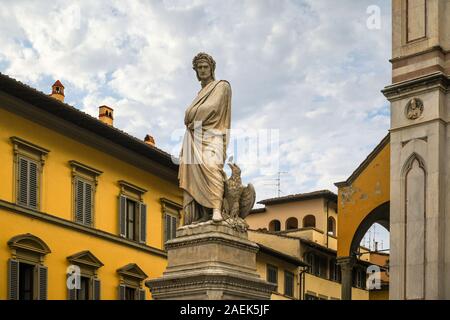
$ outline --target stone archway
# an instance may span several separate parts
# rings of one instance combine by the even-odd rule
[[[338,259],[338,264],[340,265],[342,274],[342,279],[341,294],[342,300],[351,300],[352,294],[352,274],[354,265],[359,257],[358,253],[358,249],[364,236],[372,225],[376,223],[380,224],[389,231],[390,229],[390,202],[388,201],[373,209],[369,214],[368,213],[361,222],[354,233],[350,248],[346,257]]]
[[[376,208],[366,216],[357,229],[352,240],[350,248],[349,256],[355,256],[358,252],[358,248],[364,236],[372,225],[376,223],[381,225],[389,231],[390,229],[390,216],[389,212],[390,208],[390,202],[385,202]]]
[[[353,267],[358,257],[356,254],[362,239],[367,231],[374,223],[379,223],[389,231],[390,183],[390,135],[387,135],[372,152],[367,158],[353,173],[346,181],[334,184],[338,187],[338,210],[339,214],[338,223],[339,236],[338,237],[338,263],[341,267],[342,275],[341,299],[346,300],[350,300],[352,295],[352,275]]]

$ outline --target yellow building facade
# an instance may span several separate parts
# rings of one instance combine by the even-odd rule
[[[346,181],[340,182],[335,184],[338,188],[338,211],[340,214],[338,225],[340,232],[338,240],[338,258],[342,263],[347,271],[343,275],[343,280],[347,285],[342,287],[342,294],[347,299],[352,299],[352,294],[350,290],[351,272],[356,258],[361,257],[359,250],[359,244],[366,233],[374,223],[378,223],[388,230],[390,229],[390,159],[391,155],[390,148],[390,135],[387,135],[375,148]],[[381,291],[373,295],[380,299],[388,299],[388,290],[386,285]]]
[[[119,130],[104,121],[91,117],[62,102],[64,95],[64,86],[56,98],[48,96],[8,77],[0,74],[0,226],[0,265],[0,299],[151,299],[149,290],[144,287],[144,280],[161,276],[166,266],[165,241],[173,237],[180,218],[182,200],[176,177],[177,169],[170,155]],[[113,113],[107,115],[112,121]],[[80,274],[77,278],[70,277]]]

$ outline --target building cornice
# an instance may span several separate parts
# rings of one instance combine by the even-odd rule
[[[323,198],[332,200],[337,202],[337,195],[329,190],[321,190],[307,193],[299,194],[295,194],[282,197],[273,198],[269,199],[262,200],[257,204],[270,205],[281,204],[286,203],[306,200],[317,199]]]
[[[335,183],[335,186],[339,188],[346,187],[350,186],[356,179],[367,167],[379,153],[383,150],[386,145],[390,143],[390,134],[387,134],[382,140],[375,148],[360,165],[351,175],[346,181],[340,182]]]
[[[48,128],[68,137],[132,164],[163,178],[175,182],[177,181],[178,166],[171,155],[132,136],[123,131],[108,125],[76,108],[51,97],[5,75],[0,73],[0,97],[2,101],[0,107]]]
[[[405,95],[413,93],[416,94],[418,90],[430,90],[430,88],[438,87],[445,92],[447,91],[450,84],[450,78],[442,72],[437,72],[430,74],[416,78],[411,80],[407,80],[402,82],[396,83],[386,87],[381,91],[385,96],[391,102],[404,97]]]
[[[74,222],[60,218],[56,216],[22,207],[12,203],[0,199],[0,209],[4,209],[28,217],[34,218],[55,225],[59,227],[66,228],[80,232],[105,240],[117,243],[118,244],[134,248],[135,249],[162,257],[167,259],[167,253],[164,251],[156,248],[132,241],[123,238],[105,231],[78,224]]]
[[[264,253],[271,256],[289,263],[296,266],[309,267],[309,264],[308,264],[301,260],[296,257],[288,255],[272,248],[259,243],[257,243],[260,249],[259,252]]]
[[[412,54],[406,55],[399,57],[393,58],[389,60],[393,64],[403,60],[414,58],[426,54],[433,52],[437,52],[444,55],[449,54],[450,52],[445,50],[440,46],[438,45],[439,46],[435,46],[428,49],[420,52],[416,52]]]

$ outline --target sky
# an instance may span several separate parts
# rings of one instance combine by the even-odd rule
[[[225,1],[205,0],[118,1],[104,0],[61,1],[0,0],[0,71],[46,93],[57,78],[65,85],[66,102],[94,116],[98,116],[98,106],[106,104],[114,109],[115,126],[141,139],[147,134],[153,135],[158,147],[176,156],[179,152],[179,144],[184,127],[184,112],[199,91],[200,86],[192,69],[192,58],[199,52],[208,52],[217,62],[216,78],[229,80],[232,88],[232,145],[228,153],[241,165],[243,182],[255,184],[258,200],[278,196],[277,173],[281,171],[280,196],[326,189],[336,192],[335,182],[346,180],[388,132],[390,119],[388,102],[380,92],[391,80],[391,9],[389,0],[229,0]],[[252,146],[257,145],[242,138],[256,136],[263,143],[269,139],[274,148],[258,151],[258,158],[254,157]],[[381,14],[376,28],[368,24],[375,11]]]

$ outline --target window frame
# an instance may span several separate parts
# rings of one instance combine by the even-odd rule
[[[96,193],[98,182],[99,176],[104,172],[98,170],[74,160],[70,160],[69,165],[71,166],[72,182],[72,220],[77,223],[86,226],[91,227],[95,227],[95,223]],[[78,181],[84,184],[84,185],[89,184],[91,188],[90,223],[86,222],[87,218],[85,210],[82,214],[84,220],[79,222],[77,213],[78,201]],[[85,187],[83,187],[83,194],[85,197]],[[83,200],[84,204],[86,201],[86,197]]]
[[[299,228],[299,222],[297,218],[295,217],[291,217],[287,219],[285,223],[285,230],[288,231],[298,230]],[[294,221],[296,225],[296,227],[294,228],[290,227],[290,225],[288,225]]]
[[[329,261],[328,257],[313,250],[306,252],[304,256],[304,260],[310,265],[310,268],[308,268],[308,273],[314,276],[324,279],[329,279]],[[321,266],[325,267],[324,268],[323,274],[321,271],[322,270]]]
[[[328,269],[329,267],[329,280],[334,282],[341,283],[342,281],[341,267],[337,264],[337,260],[334,258],[333,258],[329,260],[329,264]]]
[[[176,236],[176,229],[178,229],[181,223],[181,211],[183,207],[179,204],[175,202],[165,198],[160,198],[162,213],[162,248],[167,251],[166,245],[167,241],[173,240]],[[171,230],[172,234],[175,233],[175,237],[168,238],[167,231],[167,226],[166,222],[169,215],[171,219],[172,218],[176,219],[176,226],[175,230]],[[172,227],[172,220],[171,222],[171,229]]]
[[[278,276],[278,267],[270,264],[267,264],[266,267],[266,281],[272,284],[274,284],[278,286],[279,277]],[[275,276],[276,278],[275,282],[272,282],[270,278],[270,271],[274,271],[275,272]],[[278,290],[277,288],[276,290]]]
[[[20,264],[26,264],[33,267],[33,277],[32,300],[47,300],[48,292],[48,270],[44,263],[44,257],[51,252],[51,251],[44,241],[31,234],[23,234],[11,238],[7,243],[11,251],[11,257],[8,262],[9,265],[17,263],[17,283],[16,292],[13,294],[18,296],[16,298],[11,295],[13,289],[10,286],[11,280],[11,270],[8,271],[8,300],[19,300],[20,296],[20,288],[19,284],[20,274]],[[43,277],[45,280],[45,284],[40,283]]]
[[[366,287],[367,273],[364,267],[355,266],[353,269],[352,276],[352,285],[353,287],[361,289],[366,290]]]
[[[19,266],[18,276],[19,280],[18,295],[18,300],[33,300],[35,299],[36,279],[36,265],[26,262],[19,261]],[[31,288],[28,293],[31,297],[31,299],[26,299],[21,297],[22,294],[26,294],[21,289],[26,290],[22,288],[23,282],[22,280],[21,282],[22,276],[22,272],[21,267],[23,267],[24,266],[28,266],[26,267],[30,273],[31,278],[29,282],[30,282]]]
[[[330,236],[336,237],[337,232],[336,231],[336,219],[334,217],[330,216],[327,220],[327,234]],[[330,222],[332,223],[332,227],[330,231]]]
[[[139,241],[139,222],[140,224],[139,217],[139,202],[138,202],[134,199],[132,199],[128,197],[126,197],[125,214],[124,212],[125,224],[125,235],[124,235],[126,239],[134,241]],[[130,222],[132,225],[132,234],[131,236],[130,227]],[[133,211],[131,215],[131,212],[130,207],[133,207]],[[132,215],[132,221],[130,218]]]
[[[10,140],[13,146],[13,159],[14,195],[15,203],[19,206],[36,210],[40,210],[41,208],[43,170],[47,156],[50,151],[16,136],[12,136]],[[27,195],[27,203],[23,203],[19,200],[20,194],[20,162],[21,158],[29,163],[34,163],[36,166],[37,183],[36,188],[36,206],[31,206],[29,202],[29,195]]]
[[[316,228],[317,224],[317,220],[315,215],[313,214],[309,214],[305,216],[304,216],[302,220],[302,228]],[[314,225],[307,225],[309,226],[305,225],[308,223],[305,223],[310,221],[307,221],[307,218],[311,218],[315,219],[312,221],[314,221]]]
[[[295,275],[294,273],[287,270],[285,270],[284,273],[284,295],[293,298],[295,298]],[[290,295],[287,291],[287,286],[288,280],[287,282],[288,276],[291,277],[291,281],[290,281],[292,293]]]
[[[148,277],[146,273],[135,263],[131,263],[127,265],[120,268],[116,271],[119,276],[119,283],[118,290],[119,300],[126,300],[126,294],[127,288],[134,289],[135,291],[135,295],[134,300],[145,300],[146,296],[145,289],[143,288],[143,284],[144,280]]]
[[[272,232],[281,232],[281,222],[277,219],[275,219],[269,222],[269,231]],[[271,227],[273,223],[273,228],[271,228]],[[275,227],[278,226],[278,228]],[[271,230],[272,229],[274,230]],[[277,229],[279,230],[276,230]]]
[[[144,202],[143,196],[148,191],[128,182],[121,180],[118,183],[120,187],[118,213],[119,211],[119,236],[130,241],[136,242],[144,244],[147,242],[148,227],[147,224],[147,206]],[[128,204],[129,200],[135,202],[134,227],[134,236],[132,240],[127,236],[128,231]],[[125,208],[121,207],[123,199],[125,202]],[[124,224],[124,230],[122,230],[122,224]],[[121,211],[125,209],[125,213]]]
[[[98,271],[104,264],[93,254],[89,250],[85,250],[72,255],[67,257],[67,261],[72,265],[78,267],[80,271],[80,286],[81,284],[81,278],[85,278],[88,279],[88,300],[95,300],[100,299],[101,295],[100,288],[100,280],[98,276]],[[68,289],[68,300],[78,300],[79,289]],[[97,283],[99,291],[97,297],[95,292],[96,288],[96,283]],[[72,276],[69,273],[68,276]]]

